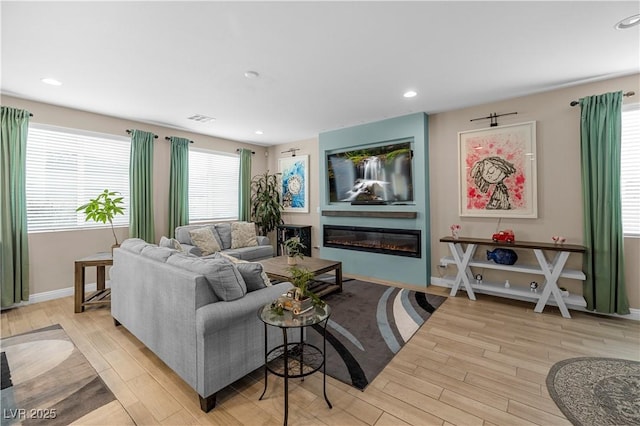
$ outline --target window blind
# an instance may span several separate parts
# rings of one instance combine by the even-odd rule
[[[114,226],[129,226],[129,168],[130,140],[125,137],[43,125],[31,123],[27,139],[26,176],[27,223],[29,232],[84,228],[107,227],[111,225],[92,221],[86,222],[84,212],[76,212],[76,208],[94,198],[105,189],[121,193],[124,198],[124,215],[117,215],[114,219]]]
[[[219,153],[213,151],[189,148],[189,222],[205,221],[238,220],[239,163],[239,156],[230,154]]]
[[[640,104],[633,104],[623,106],[622,119],[622,133],[621,137],[622,141],[621,158],[621,191],[623,227],[625,236],[636,236],[640,237],[640,119]]]

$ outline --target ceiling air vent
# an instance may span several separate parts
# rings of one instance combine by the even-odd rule
[[[199,114],[196,114],[187,118],[190,120],[195,121],[201,123],[207,123],[212,122],[216,119],[215,118]]]

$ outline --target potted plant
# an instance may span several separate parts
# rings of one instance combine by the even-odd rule
[[[309,284],[313,279],[315,275],[310,271],[308,269],[295,266],[289,268],[291,282],[296,288],[296,293],[299,300],[303,300],[309,297],[312,301],[313,305],[322,307],[326,304],[317,295],[308,289]]]
[[[267,171],[262,175],[253,176],[251,184],[252,189],[251,204],[251,212],[252,220],[258,227],[260,235],[264,236],[276,229],[277,226],[283,223],[282,216],[282,212],[284,208],[281,203],[278,174],[271,174]]]
[[[83,211],[85,215],[85,221],[92,220],[96,222],[100,222],[106,224],[107,222],[111,225],[111,229],[114,237],[115,243],[112,247],[112,249],[118,247],[119,245],[113,224],[114,217],[119,214],[124,214],[123,199],[119,192],[114,192],[106,189],[95,198],[91,200],[87,203],[77,208],[76,211]]]
[[[286,240],[283,244],[285,253],[288,257],[287,262],[290,265],[297,265],[296,258],[303,259],[303,252],[306,247],[301,241],[299,237],[293,237]]]

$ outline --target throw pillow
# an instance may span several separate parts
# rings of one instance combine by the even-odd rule
[[[164,247],[174,249],[178,251],[179,252],[185,252],[185,250],[177,239],[173,238],[174,239],[170,239],[164,236],[162,236],[160,241],[159,244],[160,247]]]
[[[227,260],[234,263],[245,281],[247,287],[247,291],[249,292],[272,285],[271,281],[264,269],[263,265],[257,262],[251,262],[239,259],[222,252],[214,253],[215,258]]]
[[[231,224],[231,248],[234,249],[246,247],[253,247],[258,245],[257,241],[255,228],[255,224],[250,222],[235,222]]]
[[[221,250],[221,248],[218,243],[213,234],[212,230],[208,227],[194,229],[189,232],[191,239],[195,245],[199,248],[203,256],[205,256]]]
[[[212,259],[207,259],[178,255],[169,257],[167,263],[201,274],[205,277],[217,297],[221,300],[226,301],[230,301],[238,299],[244,296],[248,290],[242,276],[234,265],[226,260]]]

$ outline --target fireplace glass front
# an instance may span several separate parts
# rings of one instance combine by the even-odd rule
[[[323,243],[324,247],[371,252],[391,255],[421,258],[421,231],[389,228],[379,228],[346,226],[324,225],[323,230]]]

